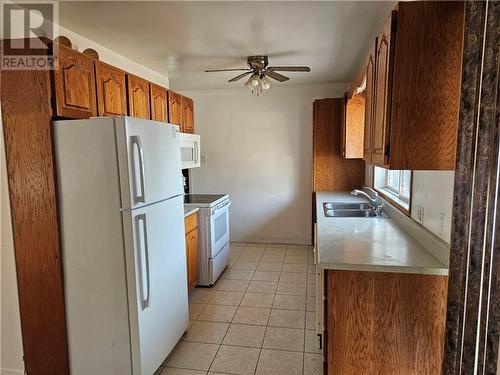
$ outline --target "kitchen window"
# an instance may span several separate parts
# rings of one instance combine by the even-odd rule
[[[378,167],[374,167],[374,187],[382,196],[401,208],[406,211],[409,211],[411,195],[412,171],[410,170],[389,170]]]

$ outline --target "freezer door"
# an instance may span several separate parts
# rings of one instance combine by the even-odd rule
[[[179,130],[178,126],[155,121],[125,117],[115,118],[115,124],[117,135],[117,143],[122,191],[122,208],[126,209],[139,207],[166,199],[183,193],[182,179]]]
[[[126,243],[126,251],[130,308],[131,330],[134,375],[153,375],[187,329],[188,321],[188,304],[187,277],[183,215],[183,197],[178,197],[135,210],[123,212]]]

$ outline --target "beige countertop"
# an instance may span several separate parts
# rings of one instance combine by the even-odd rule
[[[316,192],[316,212],[317,216],[316,233],[316,253],[318,265],[324,269],[385,272],[423,274],[448,275],[448,268],[414,238],[389,218],[342,218],[324,217],[323,203],[335,201],[344,202],[366,202],[365,198],[353,196],[348,192]]]
[[[184,216],[185,218],[198,211],[199,211],[199,208],[197,207],[188,207],[184,206]]]

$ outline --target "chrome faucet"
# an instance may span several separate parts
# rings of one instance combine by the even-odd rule
[[[359,190],[360,189],[355,189],[351,191],[351,195],[357,196],[360,195],[364,196],[371,204],[373,210],[377,216],[380,216],[382,212],[382,208],[384,204],[383,202],[376,191],[368,187],[363,187],[363,190]],[[366,193],[364,190],[368,190],[371,194]]]

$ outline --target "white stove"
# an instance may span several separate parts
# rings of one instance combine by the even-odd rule
[[[227,194],[218,195],[206,194],[187,194],[185,197],[185,207],[199,207],[199,234],[200,238],[199,245],[199,261],[198,284],[204,286],[210,286],[214,284],[227,266],[229,262],[229,243],[230,239],[229,230],[229,207],[231,202]]]

